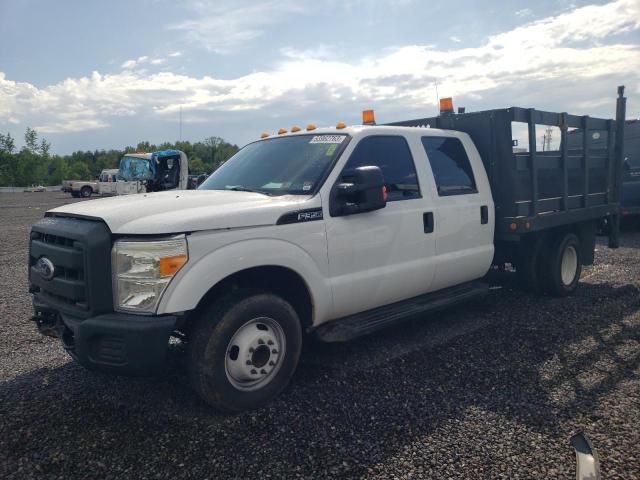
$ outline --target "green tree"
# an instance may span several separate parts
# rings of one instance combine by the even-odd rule
[[[189,174],[195,175],[199,175],[205,173],[207,173],[207,169],[203,161],[200,159],[196,157],[197,158],[189,159]]]
[[[69,166],[65,158],[58,156],[54,156],[51,161],[49,165],[50,165],[48,178],[48,184],[52,185],[56,185],[61,184],[63,180],[69,178]]]
[[[185,152],[189,159],[191,174],[211,173],[239,150],[237,146],[226,142],[221,137],[211,136],[199,142],[182,141],[176,142],[163,142],[157,146],[147,141],[139,142],[136,147],[126,147],[122,150],[113,149],[109,150],[77,151],[65,156],[51,155],[51,144],[44,138],[40,138],[36,130],[28,126],[25,132],[25,145],[20,151],[16,151],[15,140],[9,133],[0,135],[0,185],[24,186],[36,183],[51,185],[59,184],[63,179],[92,179],[104,169],[118,167],[120,158],[126,153],[144,150],[148,152],[169,149],[177,149]]]
[[[8,131],[7,136],[0,134],[0,152],[4,152],[9,154],[13,154],[15,147],[15,142],[13,138]]]
[[[72,179],[82,180],[86,180],[90,179],[90,173],[88,165],[85,162],[77,161],[71,164],[68,172],[68,176]]]
[[[48,158],[51,145],[50,141],[49,143],[45,138],[42,138],[40,142],[38,150],[41,156],[45,158]]]
[[[38,135],[35,129],[28,127],[27,128],[24,135],[25,145],[28,150],[32,153],[36,153],[38,150]]]

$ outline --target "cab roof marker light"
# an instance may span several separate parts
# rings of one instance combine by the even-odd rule
[[[315,124],[310,123],[310,124],[307,125],[306,130],[309,131],[315,130],[317,128]]]
[[[362,121],[363,125],[376,125],[374,111],[373,109],[366,109],[368,110],[363,110],[362,115]]]
[[[346,128],[346,124],[343,122],[339,122],[337,123],[335,128],[338,129],[342,129]]]
[[[291,133],[295,133],[300,131],[301,129],[301,128],[297,126],[293,126],[291,129]]]
[[[260,138],[265,139],[263,138],[267,138],[271,135],[267,132],[263,132],[260,137]]]
[[[287,129],[285,128],[280,128],[278,131],[278,135],[282,135],[287,133]]]

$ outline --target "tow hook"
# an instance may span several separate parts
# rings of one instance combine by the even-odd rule
[[[599,458],[588,437],[584,432],[579,432],[572,436],[570,441],[576,452],[576,461],[577,465],[576,476],[577,480],[601,480],[600,471]]]
[[[65,327],[59,316],[60,315],[38,311],[30,319],[35,322],[40,333],[47,336],[55,338],[61,338],[64,331]]]

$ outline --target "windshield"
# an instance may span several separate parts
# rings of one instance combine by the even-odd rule
[[[149,160],[141,158],[125,156],[120,160],[120,167],[118,173],[118,177],[126,181],[148,180],[153,178],[153,173],[150,168],[150,164]]]
[[[296,135],[252,143],[244,147],[208,178],[199,188],[205,190],[232,190],[255,191],[271,195],[279,195],[290,194],[307,195],[313,192],[322,180],[326,171],[340,152],[348,135]]]

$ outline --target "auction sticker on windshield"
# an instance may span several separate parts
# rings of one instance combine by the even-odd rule
[[[309,142],[311,144],[323,143],[332,144],[339,144],[343,142],[346,136],[342,135],[322,135],[318,136],[314,136]]]

